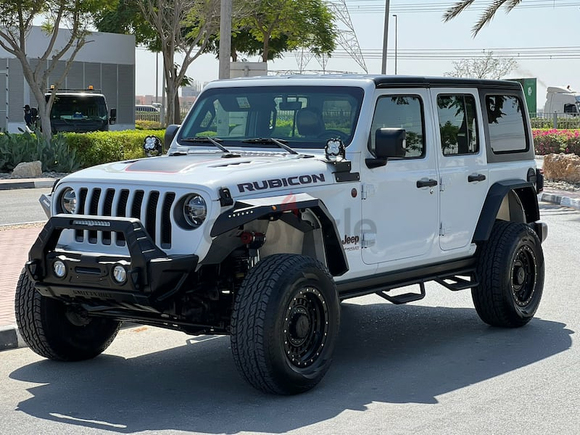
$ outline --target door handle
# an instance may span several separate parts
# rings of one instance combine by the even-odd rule
[[[468,182],[480,182],[485,180],[486,178],[487,177],[483,174],[473,174],[468,176]]]
[[[422,180],[418,180],[416,183],[417,188],[432,187],[436,186],[438,184],[437,180],[433,179],[420,179]]]

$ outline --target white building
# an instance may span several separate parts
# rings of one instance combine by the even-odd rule
[[[79,51],[67,76],[61,87],[71,89],[85,89],[92,86],[104,94],[109,108],[117,108],[117,124],[111,126],[111,130],[133,129],[135,124],[135,36],[104,33],[92,33],[87,38],[89,42]],[[25,127],[23,106],[27,104],[36,108],[36,102],[22,73],[22,66],[18,60],[0,47],[0,130],[15,132]],[[42,31],[40,27],[34,27],[27,38],[27,52],[32,65],[40,58],[48,45],[48,35]],[[65,62],[60,60],[49,80],[48,86],[62,74]],[[66,30],[61,29],[55,47],[64,47]]]

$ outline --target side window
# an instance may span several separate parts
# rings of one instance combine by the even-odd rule
[[[569,114],[577,114],[578,112],[577,108],[575,104],[564,104],[564,113]]]
[[[474,96],[470,95],[440,95],[437,97],[438,113],[442,152],[444,156],[475,154],[479,152],[479,140],[477,130],[476,109]]]
[[[401,128],[406,130],[406,154],[405,158],[416,158],[423,157],[425,153],[423,105],[419,96],[411,95],[390,95],[388,96],[380,97],[377,103],[371,129],[370,142],[370,149],[373,153],[375,146],[375,133],[377,129],[384,128]]]
[[[503,153],[527,151],[529,148],[524,119],[524,114],[522,108],[522,104],[518,97],[514,96],[498,95],[487,95],[485,99],[488,119],[488,124],[490,140],[492,151],[496,154]]]

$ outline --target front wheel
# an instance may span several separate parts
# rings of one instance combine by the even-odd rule
[[[232,321],[231,347],[237,368],[244,378],[254,387],[264,392],[280,394],[295,394],[307,391],[319,383],[329,368],[339,328],[340,312],[336,288],[333,279],[325,267],[315,259],[301,255],[279,254],[265,258],[249,271],[236,296]]]
[[[472,298],[478,314],[483,321],[493,326],[506,327],[519,327],[528,323],[533,317],[538,308],[542,296],[544,279],[544,258],[540,240],[535,232],[527,224],[502,221],[496,221],[489,240],[482,245],[478,260],[477,271],[479,286],[472,288]]]
[[[108,319],[88,317],[85,311],[72,305],[67,305],[60,301],[42,296],[36,289],[28,274],[23,270],[18,281],[15,298],[15,312],[18,328],[24,340],[33,351],[46,358],[58,361],[78,361],[94,358],[105,350],[116,336],[120,326],[119,322]]]

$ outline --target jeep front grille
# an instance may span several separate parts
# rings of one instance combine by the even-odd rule
[[[78,193],[77,213],[95,216],[130,217],[140,219],[151,238],[155,241],[156,245],[164,249],[170,249],[172,245],[172,232],[171,209],[176,197],[175,192],[166,192],[162,193],[156,190],[137,190],[106,188],[81,188]],[[80,243],[125,246],[126,241],[122,233],[103,231],[77,231],[75,233],[75,240]]]

